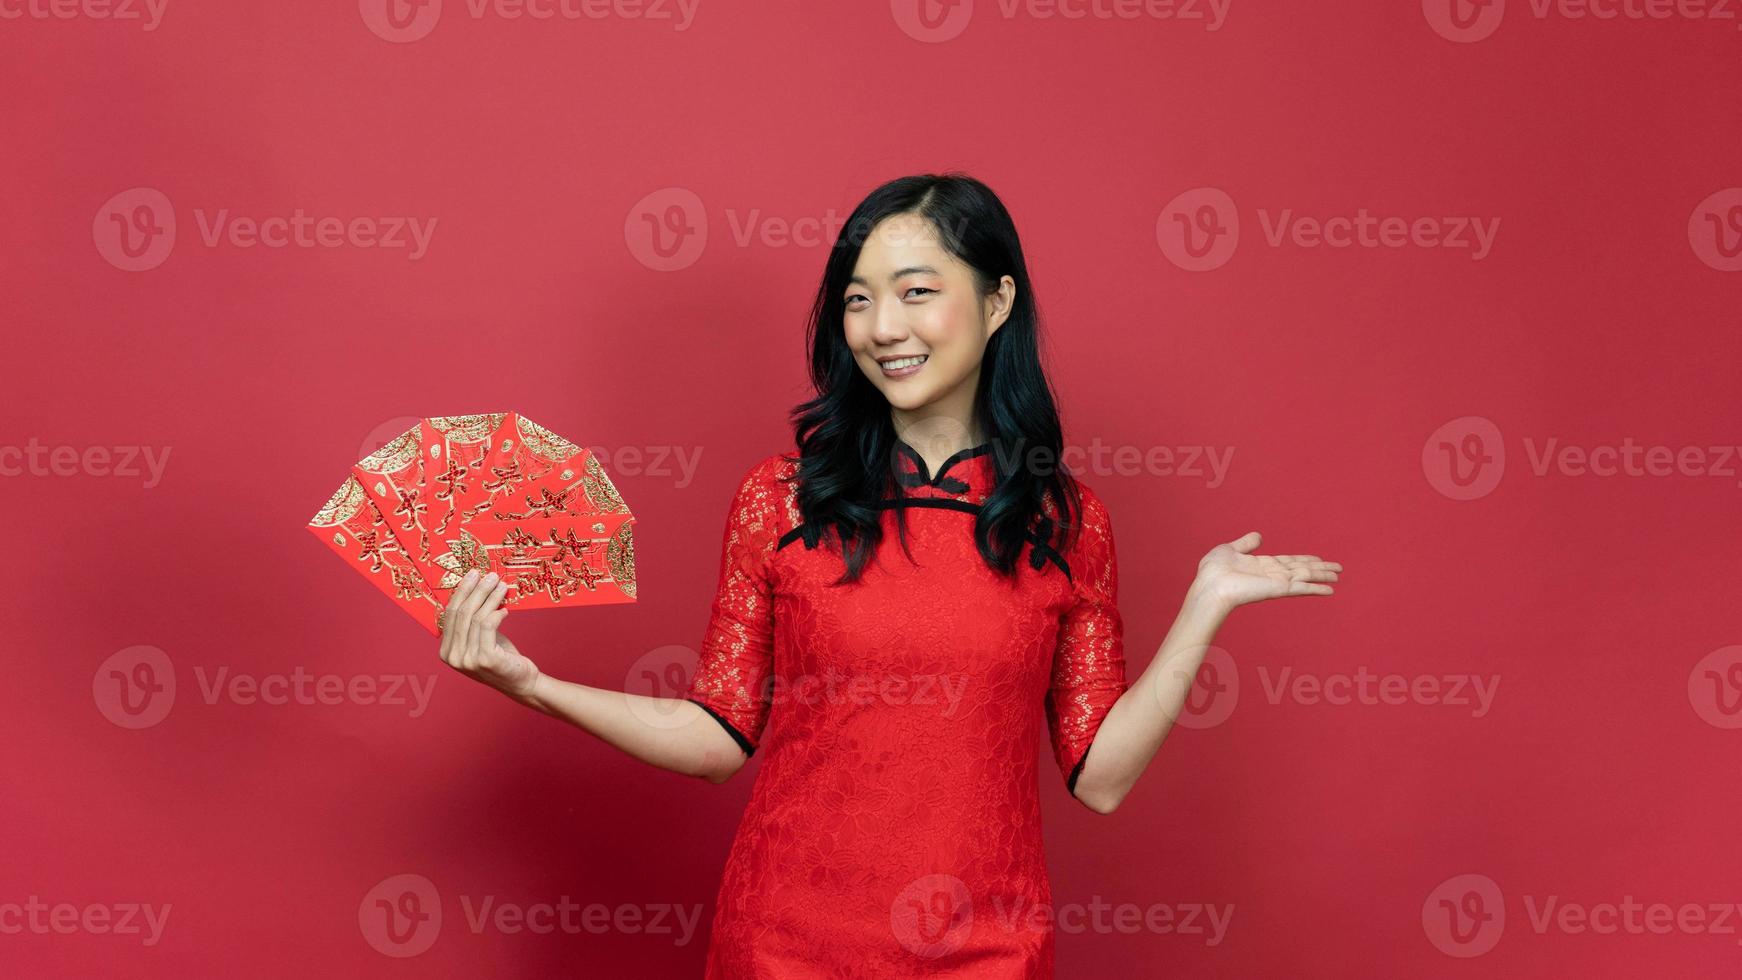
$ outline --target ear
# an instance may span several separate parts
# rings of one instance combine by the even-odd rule
[[[1006,275],[1001,278],[997,291],[986,297],[985,302],[987,304],[985,312],[988,325],[988,337],[995,333],[1008,318],[1013,308],[1016,288],[1013,277]]]

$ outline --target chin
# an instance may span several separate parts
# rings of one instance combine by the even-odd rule
[[[929,403],[932,399],[932,392],[928,389],[922,389],[909,386],[896,385],[891,387],[880,386],[880,389],[892,407],[908,411],[915,410]]]

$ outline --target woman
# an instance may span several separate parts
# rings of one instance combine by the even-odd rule
[[[1043,717],[1067,791],[1096,813],[1114,812],[1165,739],[1220,622],[1236,606],[1274,597],[1330,594],[1342,566],[1310,555],[1258,556],[1256,531],[1209,551],[1157,656],[1134,684],[1126,684],[1112,525],[1100,498],[1058,465],[1062,430],[1038,351],[1038,317],[1017,232],[992,190],[965,175],[903,177],[875,190],[854,212],[830,253],[808,327],[815,398],[793,410],[798,454],[764,457],[741,480],[727,518],[719,582],[697,668],[684,699],[649,699],[550,679],[500,634],[506,583],[471,578],[454,593],[440,652],[445,663],[654,765],[722,783],[757,751],[764,759],[726,865],[711,936],[707,976],[721,980],[780,977],[1052,977],[1054,945],[1038,803],[1039,728]]]

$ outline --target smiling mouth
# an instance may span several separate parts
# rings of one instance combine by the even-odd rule
[[[880,362],[880,366],[885,377],[894,378],[903,378],[915,374],[928,359],[930,355],[919,355],[915,356],[895,358]]]

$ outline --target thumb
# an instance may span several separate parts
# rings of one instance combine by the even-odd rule
[[[1256,531],[1251,531],[1230,543],[1233,549],[1243,554],[1250,553],[1258,547],[1262,540],[1260,533]]]

